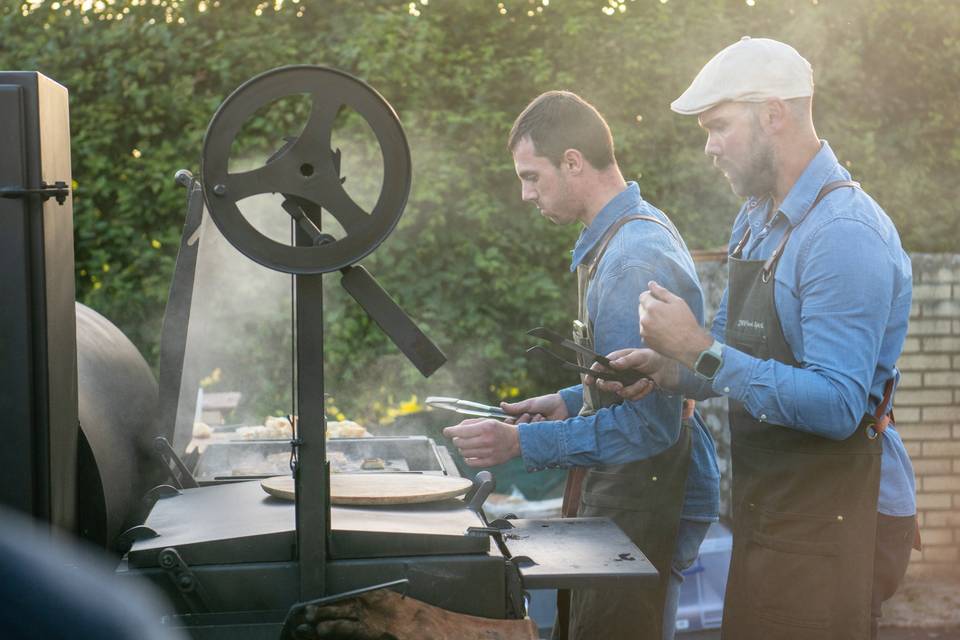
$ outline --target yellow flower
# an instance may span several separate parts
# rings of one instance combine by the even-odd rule
[[[210,375],[202,379],[200,382],[201,387],[207,387],[217,383],[221,380],[222,374],[221,368],[217,367],[212,371]]]

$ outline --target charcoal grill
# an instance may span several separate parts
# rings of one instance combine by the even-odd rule
[[[186,628],[194,638],[289,638],[289,617],[303,602],[390,582],[414,597],[453,611],[494,618],[525,616],[525,589],[655,586],[657,570],[608,518],[526,520],[507,518],[489,521],[482,504],[496,485],[488,472],[478,474],[467,497],[434,503],[387,507],[331,506],[328,494],[330,466],[326,454],[339,449],[352,456],[367,455],[355,447],[377,447],[375,456],[408,467],[402,472],[453,473],[456,468],[443,449],[425,438],[326,440],[323,400],[323,274],[341,271],[341,283],[425,376],[443,364],[443,355],[358,263],[381,243],[396,225],[405,204],[411,181],[409,152],[399,120],[390,105],[370,87],[345,73],[321,67],[295,66],[268,71],[242,85],[217,111],[205,136],[201,178],[179,171],[176,181],[187,189],[187,213],[162,330],[157,421],[145,419],[137,438],[154,437],[172,476],[146,493],[142,523],[129,529],[117,543],[129,548],[117,570],[118,580],[149,580],[170,597],[167,625]],[[175,455],[184,451],[191,435],[180,426],[192,422],[193,410],[179,402],[180,389],[195,389],[198,381],[187,378],[183,367],[198,248],[198,229],[207,214],[236,249],[261,266],[294,275],[295,363],[294,411],[300,416],[293,440],[259,443],[262,452],[289,454],[296,485],[296,502],[285,502],[264,494],[256,480],[226,481],[216,459],[230,456],[231,442],[211,443],[208,465],[191,471]],[[331,121],[343,104],[365,117],[379,142],[384,161],[384,182],[372,212],[363,212],[342,189],[338,151],[330,147]],[[287,140],[265,166],[239,174],[228,172],[229,150],[244,122],[262,106],[292,94],[308,95],[313,103],[310,119],[298,138]],[[295,242],[290,247],[261,236],[240,214],[235,202],[251,194],[282,193],[284,210],[296,224]],[[336,217],[347,234],[339,239],[325,233],[320,224],[323,210]],[[73,361],[69,345],[56,354],[68,369]],[[58,268],[72,275],[72,263]]]

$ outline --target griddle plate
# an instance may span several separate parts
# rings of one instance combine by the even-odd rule
[[[534,563],[518,562],[525,588],[617,588],[631,586],[654,587],[658,580],[658,571],[612,520],[603,517],[566,518],[510,520],[514,527],[503,531],[504,541],[512,557],[528,556]]]
[[[155,538],[135,542],[129,553],[129,564],[134,567],[154,567],[160,550],[174,546],[187,564],[230,564],[234,563],[288,561],[294,559],[295,532],[293,503],[268,497],[261,489],[258,480],[210,486],[184,490],[181,495],[157,501],[145,524],[160,534]],[[346,559],[446,554],[485,553],[489,550],[489,538],[464,535],[467,528],[484,524],[476,514],[468,510],[462,501],[454,499],[430,504],[386,507],[331,507],[330,559]]]

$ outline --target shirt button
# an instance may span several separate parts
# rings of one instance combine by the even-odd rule
[[[759,419],[761,420],[759,421],[766,421],[767,419],[767,418],[766,414],[761,414]]]
[[[723,393],[727,394],[731,393],[729,392],[731,391],[729,386],[725,386],[723,389]]]

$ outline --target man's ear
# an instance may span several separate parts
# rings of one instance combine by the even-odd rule
[[[780,99],[768,99],[760,106],[760,121],[762,129],[767,133],[774,134],[782,132],[788,125],[791,114],[788,106],[784,100]]]
[[[583,170],[585,161],[581,152],[576,149],[567,149],[563,154],[561,161],[561,168],[574,175],[580,174]]]

